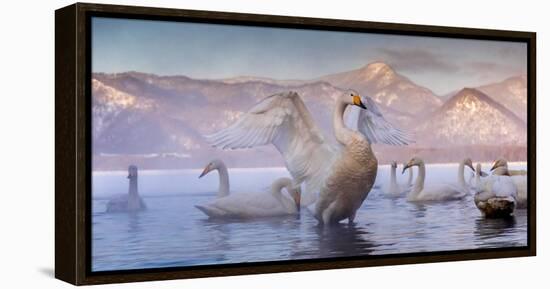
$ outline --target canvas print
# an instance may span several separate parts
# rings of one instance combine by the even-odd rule
[[[92,187],[91,226],[91,272],[317,259],[381,256],[385,255],[519,247],[527,247],[527,46],[524,42],[498,41],[372,33],[95,17],[91,18]]]

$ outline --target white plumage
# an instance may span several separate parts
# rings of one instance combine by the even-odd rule
[[[474,201],[479,210],[487,217],[503,217],[511,215],[516,207],[517,189],[510,176],[503,175],[492,175],[485,178],[481,179],[481,165],[477,164],[476,168],[475,185],[476,183]]]
[[[464,166],[467,165],[472,168],[470,159],[465,159],[459,164],[458,173],[457,184],[446,184],[448,183],[430,184],[424,184],[426,171],[424,161],[419,158],[412,158],[403,169],[403,172],[413,166],[418,166],[418,175],[414,184],[407,196],[408,201],[415,202],[445,201],[462,199],[468,194],[469,190],[464,179]]]
[[[306,206],[316,201],[318,197],[324,200],[316,205],[316,216],[323,223],[332,223],[347,218],[352,222],[356,211],[368,194],[375,178],[377,162],[370,148],[370,143],[406,144],[410,142],[405,134],[388,123],[380,113],[373,101],[366,97],[361,98],[353,91],[348,91],[337,100],[333,117],[334,132],[339,145],[329,144],[315,124],[313,118],[298,94],[294,92],[282,93],[269,96],[254,106],[229,127],[206,137],[214,146],[233,149],[248,148],[262,145],[273,144],[281,154],[296,186],[306,184],[301,203]],[[356,114],[357,127],[363,134],[352,131],[344,126],[343,113],[348,105],[365,108]],[[335,192],[333,186],[343,185],[346,177],[358,187],[354,188],[342,186]],[[348,175],[338,176],[340,172]],[[367,103],[366,108],[363,102]]]
[[[292,187],[292,181],[288,178],[280,178],[274,181],[269,192],[243,193],[229,194],[229,183],[227,171],[224,163],[220,160],[215,160],[207,165],[200,177],[205,175],[214,170],[219,171],[220,185],[220,192],[217,198],[207,204],[199,205],[194,206],[212,218],[247,218],[270,217],[290,215],[299,213],[300,207],[300,193],[299,188]],[[283,189],[287,190],[289,196],[284,195],[282,191]]]
[[[512,182],[515,186],[517,191],[516,200],[517,202],[516,207],[519,209],[523,209],[527,208],[528,203],[527,180],[527,171],[523,171],[509,170],[508,167],[507,161],[503,159],[499,159],[494,162],[492,169],[493,175],[502,176],[508,176]]]

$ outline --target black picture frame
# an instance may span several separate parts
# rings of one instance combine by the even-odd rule
[[[342,20],[233,13],[189,10],[77,3],[55,11],[55,155],[55,278],[77,285],[189,278],[344,268],[499,258],[530,256],[536,256],[536,39],[536,32],[524,32],[388,23]],[[90,19],[93,15],[119,18],[160,20],[311,29],[457,38],[526,42],[528,50],[527,68],[528,84],[528,242],[527,247],[465,250],[442,252],[418,253],[326,259],[281,261],[239,264],[97,272],[90,271],[91,255],[90,245],[91,231],[91,152],[91,92]]]

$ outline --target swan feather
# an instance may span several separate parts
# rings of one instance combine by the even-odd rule
[[[330,169],[339,155],[340,147],[326,141],[322,133],[316,125],[310,113],[300,96],[295,92],[285,92],[268,96],[245,113],[234,123],[228,127],[210,135],[206,136],[207,141],[214,146],[224,149],[241,149],[264,145],[272,143],[282,155],[296,186],[305,183],[303,203],[308,204],[315,200],[324,183],[327,176],[331,173]],[[363,96],[371,112],[362,113],[367,110],[361,110],[356,120],[359,131],[363,133],[370,142],[397,145],[407,144],[412,142],[404,132],[395,128],[385,120],[378,108],[370,98]]]

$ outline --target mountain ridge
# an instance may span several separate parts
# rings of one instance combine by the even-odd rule
[[[438,109],[428,117],[418,126],[416,130],[423,140],[423,143],[429,143],[440,146],[457,145],[489,144],[498,145],[504,144],[509,145],[526,144],[526,123],[517,116],[511,111],[482,92],[473,88],[464,88],[448,100]]]
[[[269,145],[245,151],[222,151],[211,148],[202,136],[228,126],[238,119],[240,115],[265,97],[283,91],[295,90],[303,99],[315,120],[329,141],[333,141],[331,116],[334,101],[344,90],[325,79],[316,79],[308,81],[287,82],[253,77],[249,79],[242,78],[231,81],[192,78],[182,75],[165,76],[141,72],[131,71],[118,73],[92,73],[92,84],[93,118],[94,123],[93,142],[93,152],[101,155],[99,165],[110,167],[114,161],[110,155],[133,154],[149,154],[170,155],[183,154],[191,156],[177,166],[190,166],[195,160],[219,156],[229,159],[234,165],[242,166],[242,156],[247,155],[246,164],[257,163],[261,158],[275,165],[283,165],[279,154]],[[399,127],[419,133],[417,128],[426,124],[418,120],[423,116],[429,118],[441,111],[446,111],[450,104],[446,102],[427,110],[415,108],[424,104],[422,95],[414,102],[395,107],[396,100],[409,98],[415,90],[390,90],[400,85],[398,74],[389,66],[371,63],[362,67],[357,77],[374,77],[370,79],[385,79],[393,85],[381,84],[371,86],[383,88],[376,93],[359,92],[370,96],[378,103],[385,118]],[[498,143],[505,143],[513,146],[517,156],[517,146],[525,146],[520,138],[525,138],[524,122],[520,125],[514,113],[488,95],[484,94],[477,97],[488,115],[513,124],[510,129],[511,142],[502,142],[503,136],[501,131],[495,130],[481,134],[485,138],[473,142],[455,143],[446,139],[417,139],[418,145],[393,149],[386,155],[380,144],[375,146],[382,161],[400,150],[413,153],[415,148],[442,146],[470,146],[474,143],[486,146],[491,145],[492,132],[499,138]],[[449,135],[475,137],[467,132],[458,130]],[[467,87],[449,99],[456,97],[460,92],[474,94],[479,93]],[[147,159],[146,163],[159,166],[165,161]],[[446,126],[453,129],[453,122],[446,121]],[[393,97],[389,106],[383,103]],[[491,126],[497,127],[502,125],[491,122]],[[485,147],[486,155],[491,156],[490,151]],[[462,123],[462,130],[468,126]],[[432,128],[434,132],[442,128]]]
[[[432,111],[442,103],[441,99],[429,89],[416,84],[408,78],[398,73],[389,65],[383,62],[377,61],[365,65],[358,69],[327,75],[316,79],[326,81],[338,87],[356,89],[360,94],[365,93],[383,106],[392,107],[397,110],[406,111],[414,114],[423,112]]]

